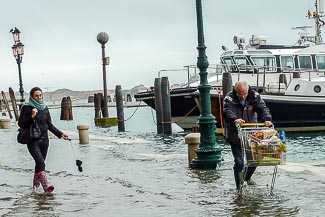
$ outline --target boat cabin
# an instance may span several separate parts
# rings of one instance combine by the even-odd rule
[[[266,37],[256,36],[252,36],[249,45],[245,46],[243,38],[235,36],[234,41],[237,45],[239,49],[229,50],[225,51],[221,56],[221,62],[225,71],[227,72],[248,73],[260,72],[269,74],[272,73],[283,73],[295,71],[305,72],[316,71],[321,71],[325,72],[325,45],[301,46],[271,45],[266,45]]]

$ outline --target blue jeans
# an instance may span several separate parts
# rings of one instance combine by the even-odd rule
[[[234,172],[242,172],[244,168],[244,158],[242,150],[240,141],[238,136],[237,131],[235,132],[230,132],[228,133],[228,137],[227,139],[231,146],[232,153],[234,158],[234,164],[233,168]],[[246,181],[250,179],[256,169],[256,167],[248,167],[246,173],[246,175],[244,179]]]
[[[232,152],[234,159],[234,164],[233,168],[234,172],[242,172],[244,167],[244,157],[242,151],[240,140],[239,141],[238,135],[236,135],[232,134],[228,136],[228,141],[230,144]]]

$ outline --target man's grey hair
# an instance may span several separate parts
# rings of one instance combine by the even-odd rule
[[[237,92],[238,86],[243,85],[245,85],[248,91],[249,87],[249,86],[247,82],[248,81],[237,81],[235,84],[235,89]]]

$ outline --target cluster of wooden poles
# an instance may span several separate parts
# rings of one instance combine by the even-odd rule
[[[170,93],[169,82],[168,77],[164,77],[160,78],[155,78],[154,88],[155,100],[156,119],[157,123],[157,133],[160,134],[172,134],[171,109],[170,97]]]

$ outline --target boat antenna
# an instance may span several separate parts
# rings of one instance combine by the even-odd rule
[[[315,21],[315,36],[313,40],[307,40],[314,43],[317,45],[322,43],[321,30],[321,26],[322,28],[325,24],[325,22],[320,18],[324,16],[323,14],[324,12],[324,7],[323,0],[315,0],[315,11],[311,14],[309,10],[308,11],[308,18],[310,19],[314,19]]]
[[[315,37],[313,36],[308,36],[309,33],[308,33],[307,29],[310,28],[314,28],[311,26],[298,26],[290,28],[293,30],[299,30],[298,35],[299,35],[299,39],[296,43],[296,44],[301,45],[305,45],[305,44],[307,41],[315,43],[314,42]]]
[[[317,45],[322,44],[321,27],[324,27],[325,23],[320,17],[324,17],[324,9],[323,0],[315,0],[315,11],[311,12],[308,8],[308,12],[307,15],[308,19],[314,19],[315,21],[315,35],[313,36],[308,36],[307,28],[312,28],[312,26],[302,26],[292,27],[293,30],[299,30],[299,40],[296,42],[300,45],[306,45],[306,42],[310,42]]]

